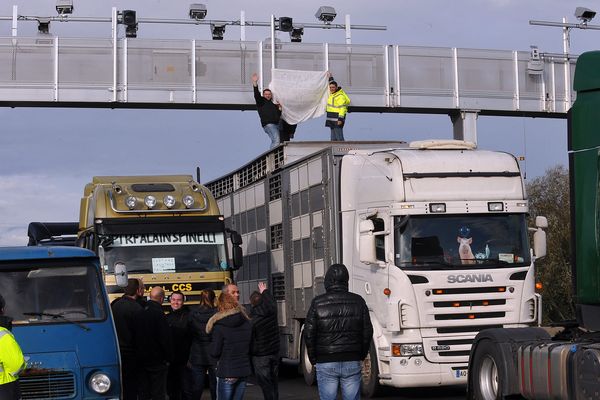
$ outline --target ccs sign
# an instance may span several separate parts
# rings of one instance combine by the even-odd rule
[[[172,292],[176,291],[187,292],[192,291],[192,283],[172,283],[174,284],[158,285],[152,286],[148,286],[146,290],[151,291],[153,287],[158,286],[162,287],[163,290],[167,292]]]

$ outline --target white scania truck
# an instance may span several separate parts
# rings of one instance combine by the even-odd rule
[[[469,353],[473,339],[480,330],[492,327],[521,327],[535,325],[541,316],[541,301],[535,290],[533,258],[545,255],[544,217],[538,219],[536,229],[527,228],[528,203],[518,161],[511,154],[474,149],[472,144],[460,141],[425,141],[408,144],[401,142],[292,142],[281,145],[230,173],[206,185],[214,195],[224,215],[226,226],[242,234],[244,262],[236,277],[244,301],[261,281],[268,281],[278,303],[282,357],[299,360],[307,384],[314,382],[314,372],[301,339],[304,320],[313,297],[324,292],[324,274],[331,263],[343,262],[350,271],[350,290],[364,297],[370,309],[374,335],[369,355],[364,362],[363,389],[366,396],[374,395],[381,386],[413,387],[466,384]],[[534,230],[535,253],[530,250],[527,230]]]

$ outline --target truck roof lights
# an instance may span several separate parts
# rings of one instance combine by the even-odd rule
[[[128,196],[125,201],[127,206],[130,210],[133,210],[135,207],[137,203],[137,201],[136,197],[132,196]]]
[[[157,202],[156,197],[152,196],[153,195],[149,195],[145,197],[144,202],[146,206],[150,209],[154,208],[156,206]]]
[[[432,203],[429,205],[429,209],[431,213],[445,213],[446,211],[446,204],[444,203]]]
[[[190,195],[187,195],[183,197],[182,201],[186,208],[190,208],[193,206],[194,202],[194,198]]]
[[[503,211],[504,209],[504,204],[501,202],[488,202],[488,211],[493,212]]]
[[[176,201],[174,196],[170,195],[168,195],[163,198],[163,202],[168,209],[169,207],[169,209],[175,206]]]

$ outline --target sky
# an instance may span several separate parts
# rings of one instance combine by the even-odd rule
[[[27,244],[27,224],[32,221],[78,221],[80,199],[85,185],[95,175],[194,174],[197,166],[201,168],[201,181],[205,182],[223,175],[256,157],[269,147],[269,139],[262,129],[256,111],[77,109],[54,108],[4,108],[0,111],[0,246]],[[352,31],[352,44],[381,44],[513,50],[529,50],[530,45],[537,45],[542,52],[562,53],[562,29],[528,25],[529,20],[561,21],[562,16],[575,23],[573,13],[576,5],[600,10],[600,0],[573,2],[558,0],[428,0],[319,1],[307,0],[295,2],[267,0],[203,0],[208,9],[207,19],[237,20],[244,9],[248,21],[268,21],[271,15],[293,17],[295,21],[315,23],[314,12],[322,5],[332,5],[338,13],[336,23],[343,23],[344,14],[351,14],[351,24],[387,26],[387,31]],[[504,151],[526,158],[520,165],[528,180],[544,174],[547,169],[559,164],[567,164],[566,120],[556,119],[479,116],[477,127],[479,148]],[[421,140],[435,138],[452,139],[452,125],[448,116],[435,115],[352,113],[344,130],[346,140]],[[110,16],[111,8],[136,10],[139,18],[186,18],[190,2],[175,0],[74,0],[75,16]],[[211,39],[208,26],[157,25],[140,25],[137,38]],[[12,5],[16,4],[21,15],[56,16],[54,0],[5,0],[0,3],[0,16],[12,16]],[[51,23],[51,33],[60,37],[110,37],[110,24],[79,24],[72,23]],[[571,34],[571,51],[576,54],[596,49],[600,31],[573,30]],[[297,140],[328,140],[329,134],[322,117],[299,125],[296,135]],[[306,29],[302,40],[307,43],[344,43],[344,31]],[[270,35],[268,28],[247,28],[247,40],[263,40]],[[20,22],[19,36],[37,36],[37,24]],[[0,21],[0,37],[11,36],[11,21]],[[239,40],[239,29],[228,27],[224,40]]]

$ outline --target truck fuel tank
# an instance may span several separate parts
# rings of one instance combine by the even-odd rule
[[[555,343],[549,342],[545,342],[522,346],[519,350],[518,355],[519,383],[521,394],[528,399],[569,399],[573,397],[569,395],[568,373],[570,360],[574,357],[574,350],[577,348],[572,343],[566,342]]]

